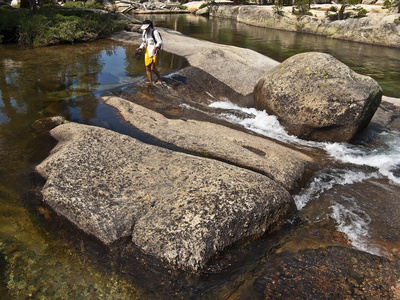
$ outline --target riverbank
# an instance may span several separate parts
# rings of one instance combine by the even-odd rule
[[[195,14],[208,15],[212,18],[222,18],[234,20],[238,22],[254,26],[297,32],[320,35],[336,39],[346,40],[370,44],[392,47],[400,47],[400,13],[395,12],[394,9],[384,9],[382,3],[370,4],[360,4],[356,6],[350,6],[345,11],[345,20],[337,20],[337,13],[340,8],[341,4],[314,4],[310,6],[309,15],[302,15],[294,14],[295,6],[283,6],[278,14],[275,7],[271,5],[235,5],[218,2],[200,10],[200,7],[206,2],[198,1],[193,1],[185,4],[188,9],[185,11]],[[140,10],[130,12],[134,14],[146,14],[161,13],[158,11]],[[366,16],[360,17],[357,16],[359,10],[364,10]],[[166,9],[163,13],[169,13]]]
[[[366,17],[358,18],[349,18],[342,20],[332,20],[325,15],[326,10],[333,6],[338,10],[340,5],[314,5],[310,8],[311,16],[307,15],[300,16],[292,13],[293,7],[283,7],[281,14],[274,13],[274,6],[243,6],[211,5],[209,13],[211,18],[226,18],[250,25],[297,32],[320,35],[335,39],[339,39],[391,47],[400,47],[400,30],[399,13],[393,13],[383,9],[378,5],[358,5],[368,11]],[[352,8],[348,8],[349,13],[353,13]]]
[[[105,13],[98,9],[75,9],[55,7],[45,8],[41,8],[34,11],[26,11],[23,9],[16,9],[6,5],[4,8],[0,8],[0,17],[1,21],[0,28],[0,45],[3,43],[16,43],[25,47],[32,47],[36,48],[50,46],[67,43],[79,43],[92,41],[96,39],[104,38],[113,33],[124,29],[124,25],[121,21],[117,20],[118,16],[110,13]]]

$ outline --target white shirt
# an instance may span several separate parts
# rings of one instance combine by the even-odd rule
[[[156,53],[153,52],[155,48],[161,49],[160,48],[163,42],[161,37],[158,31],[153,29],[154,28],[150,28],[150,29],[146,35],[146,31],[143,31],[142,38],[142,43],[139,48],[144,49],[145,49],[147,45],[148,49],[149,57],[153,57]],[[153,38],[152,32],[154,31],[154,36],[156,40],[156,42]]]

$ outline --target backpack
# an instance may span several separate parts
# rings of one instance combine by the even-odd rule
[[[157,41],[155,37],[154,32],[156,31],[155,28],[152,32],[152,37],[157,44]],[[157,31],[161,39],[161,42],[163,42],[163,40],[160,32]],[[161,49],[163,45],[162,43],[159,50],[161,50]]]

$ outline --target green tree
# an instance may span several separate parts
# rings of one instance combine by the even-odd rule
[[[283,5],[281,1],[276,1],[273,7],[273,10],[275,14],[282,16],[284,15],[283,9]]]
[[[311,0],[296,0],[295,3],[295,5],[294,14],[301,15],[312,15],[312,13],[310,11],[311,4]]]
[[[385,0],[383,4],[383,8],[386,9],[390,9],[392,4],[390,0]]]
[[[359,4],[360,0],[341,0],[341,6],[339,10],[338,16],[339,20],[343,20],[344,18],[344,12],[346,8],[350,6]]]
[[[16,10],[0,9],[0,37],[3,36],[3,41],[14,42],[18,41],[18,43],[38,47],[64,43],[86,42],[87,41],[105,37],[114,32],[124,29],[124,23],[119,21],[116,15],[110,14],[100,14],[93,11],[83,10],[63,10],[47,8],[39,8],[36,12],[28,11],[24,9]]]
[[[397,12],[400,12],[400,0],[385,0],[383,4],[383,7],[384,9],[397,8]]]

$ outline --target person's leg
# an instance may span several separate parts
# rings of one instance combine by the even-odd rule
[[[153,58],[149,57],[148,48],[147,46],[146,49],[144,61],[147,75],[148,79],[148,82],[145,83],[152,83],[152,75],[151,71],[152,59]]]
[[[151,69],[152,71],[151,66],[154,64],[149,64],[151,65],[146,66],[146,71],[148,78],[148,82],[146,83],[152,83],[152,75],[151,71],[152,73]]]
[[[159,72],[156,67],[154,63],[152,63],[151,66],[151,71],[155,73],[154,74],[157,76],[158,81],[155,83],[160,84],[161,82],[161,77]]]

